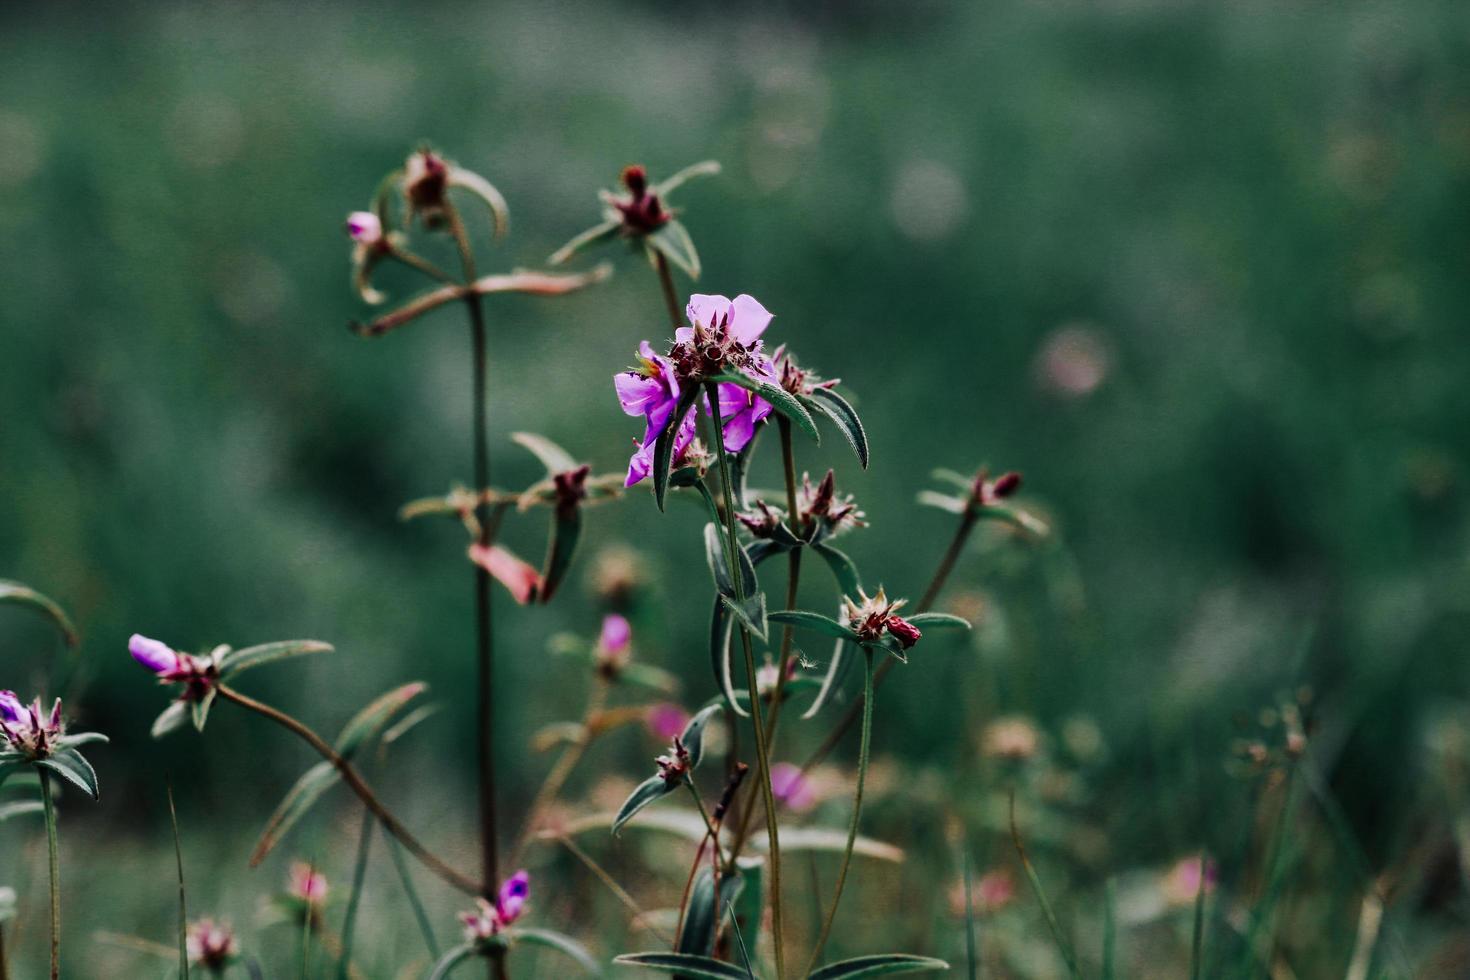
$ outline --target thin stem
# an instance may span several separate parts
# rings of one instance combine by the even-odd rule
[[[586,866],[619,900],[634,916],[634,922],[653,934],[659,941],[671,947],[675,941],[653,925],[649,915],[626,890],[621,887],[614,878],[569,837],[564,834],[555,838]]]
[[[760,787],[765,811],[770,854],[772,925],[777,978],[783,980],[785,975],[783,923],[781,893],[779,835],[770,772],[770,764],[761,701],[758,695],[757,675],[751,639],[743,623],[736,623],[741,637],[751,700],[752,724],[756,746]],[[735,527],[735,508],[732,480],[721,426],[716,418],[712,427],[720,470],[725,510],[729,568],[735,570],[732,576],[736,601],[744,602],[744,577],[740,574],[739,545]],[[718,391],[715,383],[706,381],[706,395],[711,406],[718,406]]]
[[[660,282],[664,301],[670,318],[671,326],[677,331],[683,324],[677,300],[677,295],[668,261],[662,253],[655,251],[655,265]]]
[[[0,980],[9,980],[9,972],[5,946],[4,925],[0,922]]]
[[[525,849],[536,832],[538,821],[542,814],[557,798],[566,781],[596,737],[593,726],[594,719],[601,713],[607,698],[608,682],[599,676],[582,718],[582,735],[562,753],[542,784],[527,811],[527,816],[509,865],[517,866]]]
[[[793,530],[800,534],[805,533],[798,513],[794,454],[790,419],[783,415],[778,415],[777,420],[781,441],[788,516]],[[783,628],[777,679],[772,697],[771,715],[766,735],[768,744],[774,742],[785,686],[791,663],[794,638],[794,626],[786,623]],[[796,609],[803,548],[793,548],[788,553],[788,577],[785,609]]]
[[[370,853],[374,824],[372,812],[365,808],[360,829],[359,844],[351,890],[342,931],[342,948],[338,963],[337,977],[341,980],[349,978],[351,957],[357,916],[360,905]]]
[[[389,847],[389,852],[416,919],[427,948],[435,962],[440,958],[441,952],[434,935],[433,928],[416,887],[413,883],[410,870],[402,855],[402,845],[384,829],[384,833]]]
[[[392,835],[427,868],[451,885],[471,895],[484,895],[485,886],[452,868],[421,844],[376,796],[352,765],[311,729],[293,717],[273,707],[253,699],[224,684],[218,684],[217,691],[220,696],[268,718],[297,735],[337,769],[347,784],[358,796],[388,832]]]
[[[454,278],[426,259],[406,248],[399,246],[395,246],[387,253],[393,258],[431,278],[444,283],[455,283]]]
[[[868,767],[871,738],[871,727],[874,696],[874,668],[872,651],[864,647],[865,663],[865,677],[858,775],[852,814],[843,858],[829,909],[817,943],[808,962],[807,975],[815,968],[829,938],[848,874],[857,833],[862,806],[866,772]]]
[[[60,966],[61,942],[60,936],[61,918],[59,867],[56,817],[51,786],[47,774],[40,771],[40,790],[43,802],[48,848],[48,866],[50,885],[50,980],[60,980]]]
[[[967,509],[958,524],[954,535],[915,611],[920,613],[929,611],[938,599],[963,550],[974,527],[978,521],[978,516],[973,507]],[[857,720],[863,709],[863,704],[860,700],[852,705],[825,739],[803,764],[802,772],[806,773],[823,762]],[[880,687],[896,661],[889,659],[879,666],[874,683],[875,690]]]
[[[1191,967],[1190,974],[1191,980],[1200,980],[1203,962],[1202,955],[1203,950],[1204,916],[1206,897],[1206,855],[1202,849],[1199,854],[1199,877],[1195,899],[1191,951]]]
[[[497,844],[497,801],[495,763],[493,741],[494,723],[492,624],[492,595],[489,572],[477,563],[475,567],[477,692],[477,736],[480,830],[482,850],[482,876],[486,898],[490,898],[499,878]],[[474,487],[482,489],[490,487],[487,405],[486,327],[481,296],[472,290],[465,296],[472,336],[472,391]],[[466,286],[472,286],[476,279],[475,259],[470,241],[456,208],[446,201],[445,210],[450,230],[459,251]],[[482,503],[476,510],[481,526],[479,545],[487,549],[490,545],[489,511]]]
[[[187,915],[186,890],[180,836],[175,803],[170,782],[167,786],[167,796],[176,855],[176,865],[179,893],[177,932],[179,967],[181,980],[189,980],[190,968],[187,952]]]

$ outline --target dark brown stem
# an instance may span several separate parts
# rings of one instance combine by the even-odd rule
[[[963,514],[953,537],[922,598],[916,607],[916,612],[928,612],[938,599],[963,550],[978,519],[978,512],[971,505]],[[802,770],[805,774],[825,760],[831,752],[862,715],[864,698],[852,704],[839,722],[803,765]],[[890,658],[880,665],[875,672],[874,687],[880,686],[896,661]]]
[[[655,252],[655,262],[665,304],[669,315],[672,328],[676,330],[684,325],[679,308],[676,291],[667,259],[661,252]]]
[[[448,883],[470,895],[483,895],[486,889],[478,882],[460,873],[441,860],[416,839],[376,796],[352,765],[310,728],[295,718],[271,706],[247,696],[221,683],[217,688],[219,696],[266,717],[297,735],[338,770],[346,784],[354,791],[387,831],[427,868]]]

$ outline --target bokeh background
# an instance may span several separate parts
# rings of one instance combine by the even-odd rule
[[[339,652],[259,674],[248,687],[328,732],[390,684],[423,678],[443,707],[379,777],[391,798],[447,852],[472,855],[471,578],[456,523],[398,521],[397,507],[469,476],[469,338],[456,307],[374,342],[354,337],[343,220],[422,139],[493,180],[511,202],[512,235],[481,253],[485,271],[533,265],[598,216],[594,192],[635,161],[660,174],[711,157],[726,171],[679,194],[712,292],[752,292],[778,315],[770,336],[848,387],[867,421],[875,462],[861,473],[836,437],[798,449],[802,469],[835,467],[872,522],[846,542],[869,581],[917,595],[946,544],[954,519],[914,503],[932,467],[1017,469],[1055,535],[1039,546],[992,528],[974,540],[947,597],[980,623],[969,641],[935,641],[882,690],[875,739],[882,780],[863,829],[910,850],[906,865],[862,864],[835,951],[902,947],[962,958],[962,928],[951,907],[961,824],[977,869],[1010,876],[1016,895],[981,919],[985,967],[998,976],[1057,976],[1062,967],[1004,836],[1004,793],[1018,785],[1033,852],[1086,964],[1096,964],[1103,885],[1117,884],[1124,974],[1178,976],[1188,958],[1188,916],[1151,892],[1156,876],[1203,846],[1222,863],[1210,933],[1221,971],[1240,962],[1271,839],[1293,841],[1264,959],[1304,977],[1343,975],[1359,941],[1367,882],[1391,899],[1372,964],[1385,975],[1462,975],[1467,673],[1470,573],[1464,493],[1469,427],[1470,14],[1454,3],[1049,2],[979,4],[514,4],[8,5],[0,11],[0,571],[59,598],[84,630],[81,658],[62,667],[79,721],[114,738],[95,752],[103,802],[63,801],[69,956],[76,976],[160,976],[168,965],[91,939],[99,928],[169,943],[174,899],[164,780],[177,788],[193,908],[230,915],[268,966],[286,976],[296,936],[258,924],[258,897],[279,888],[288,857],[309,857],[346,879],[359,810],[335,794],[260,871],[245,870],[249,843],[310,755],[262,721],[220,708],[206,736],[147,737],[165,697],[125,656],[135,630],[190,649],[312,635]],[[551,608],[518,609],[497,595],[502,769],[507,810],[524,806],[549,761],[527,747],[533,731],[581,712],[585,674],[546,651],[554,633],[595,634],[601,609],[590,584],[609,549],[632,549],[647,584],[635,616],[638,656],[683,675],[689,707],[709,696],[699,510],[632,496],[591,513],[575,580]],[[494,482],[518,489],[540,473],[509,432],[542,431],[603,471],[621,468],[638,425],[620,415],[609,381],[640,341],[668,335],[654,276],[620,248],[612,281],[572,298],[491,303]],[[532,855],[539,924],[570,927],[605,955],[647,944],[585,870],[551,850]],[[1283,777],[1241,775],[1239,740],[1265,739],[1282,700],[1309,702],[1313,745],[1283,837],[1269,835]],[[0,825],[0,881],[20,891],[16,970],[33,976],[44,948],[44,859],[39,820]],[[370,875],[361,956],[374,977],[423,955],[384,864]],[[41,624],[15,612],[0,619],[0,684],[30,691],[62,652]],[[653,906],[675,902],[685,850],[588,841]],[[645,770],[658,744],[631,728],[593,752],[570,795],[604,801]],[[1020,719],[1038,745],[1024,761],[995,759],[995,719]],[[533,559],[543,548],[544,513],[511,520],[506,540]],[[458,898],[423,881],[447,939]],[[813,573],[803,598],[825,610],[829,584]],[[806,819],[840,827],[840,796]],[[792,726],[791,757],[825,729]],[[780,479],[769,445],[755,482]]]

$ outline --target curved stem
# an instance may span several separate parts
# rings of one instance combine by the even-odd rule
[[[49,779],[45,772],[40,772],[40,790],[43,802],[48,848],[48,865],[50,885],[50,980],[57,980],[60,976],[60,925],[61,919],[58,845],[55,808]]]
[[[447,273],[429,261],[406,248],[399,246],[395,246],[388,253],[391,257],[429,277],[440,282],[453,284],[455,280]]]
[[[929,611],[938,599],[979,518],[973,508],[969,508],[963,515],[952,539],[915,611],[920,613]],[[829,734],[801,767],[804,774],[813,768],[823,762],[857,720],[863,709],[865,699],[852,705]],[[874,682],[875,689],[881,685],[896,661],[889,659],[879,666]]]
[[[271,706],[255,700],[222,683],[216,688],[219,696],[264,716],[297,735],[337,769],[349,787],[354,791],[387,831],[426,867],[451,885],[470,895],[483,895],[485,890],[483,885],[455,870],[422,845],[376,796],[351,764],[311,729],[293,717]]]
[[[760,786],[766,817],[771,874],[772,931],[778,980],[785,980],[783,921],[781,895],[779,835],[771,781],[769,756],[760,697],[756,695],[758,684],[751,638],[742,622],[735,624],[741,637],[751,701],[752,725],[756,745]],[[732,576],[736,600],[744,602],[744,577],[740,574],[739,545],[735,527],[735,508],[732,481],[721,425],[717,417],[711,426],[721,474],[725,510],[729,569],[734,570]],[[718,392],[715,382],[705,382],[706,395],[711,406],[718,406]]]
[[[874,668],[872,651],[865,648],[865,678],[858,776],[850,825],[841,867],[831,902],[820,936],[809,961],[807,969],[808,974],[814,969],[824,949],[831,932],[846,880],[856,839],[863,799],[866,772],[868,767],[871,737],[872,706],[874,699]]]

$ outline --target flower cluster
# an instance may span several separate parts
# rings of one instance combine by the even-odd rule
[[[135,634],[129,639],[129,652],[135,661],[155,674],[162,684],[183,684],[178,700],[186,702],[203,701],[219,681],[218,661],[213,657],[203,657],[178,652],[158,640]]]
[[[855,603],[844,595],[843,602],[849,624],[862,642],[877,642],[886,634],[894,638],[902,649],[906,650],[914,646],[921,637],[921,632],[916,626],[896,614],[897,610],[906,604],[906,600],[888,600],[882,586],[872,598],[859,590],[860,603]]]
[[[49,712],[45,710],[39,697],[27,706],[11,691],[0,691],[0,732],[14,750],[32,759],[44,759],[53,753],[64,734],[61,700],[57,698]]]
[[[503,883],[493,904],[484,898],[477,899],[477,909],[460,914],[466,939],[474,944],[492,940],[521,917],[529,896],[529,873],[524,870],[519,870]]]
[[[644,417],[647,429],[629,463],[626,486],[633,486],[651,473],[653,446],[683,398],[697,396],[699,383],[729,370],[772,383],[777,380],[774,365],[763,352],[761,337],[773,317],[756,299],[743,293],[733,300],[719,295],[693,294],[685,311],[691,325],[677,329],[674,343],[666,355],[657,354],[647,340],[640,343],[638,366],[615,375],[615,388],[625,414]],[[773,411],[768,401],[739,385],[726,382],[718,385],[718,409],[725,448],[732,453],[741,451],[753,438],[756,428]],[[690,450],[695,441],[696,422],[692,414],[679,419],[673,447],[676,460]],[[712,413],[708,403],[703,411]]]
[[[688,751],[679,735],[675,735],[672,740],[669,754],[657,757],[655,761],[659,771],[658,775],[664,781],[665,785],[671,787],[679,785],[686,777],[692,768],[692,761]]]

